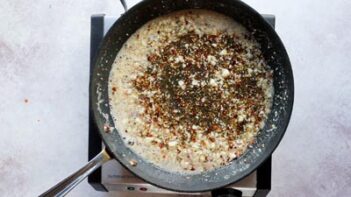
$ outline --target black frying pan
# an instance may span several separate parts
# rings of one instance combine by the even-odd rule
[[[284,134],[289,122],[293,104],[294,88],[292,71],[288,56],[281,40],[269,24],[263,19],[261,15],[244,3],[236,0],[144,0],[129,10],[117,20],[106,35],[98,53],[91,83],[91,98],[96,122],[102,139],[107,148],[79,171],[42,195],[64,195],[77,184],[88,174],[107,160],[114,158],[130,171],[147,182],[165,189],[183,192],[202,192],[224,187],[243,178],[252,172],[269,157],[278,145]],[[108,80],[111,67],[116,56],[125,41],[139,28],[148,21],[165,14],[182,9],[206,9],[215,11],[231,17],[246,27],[261,45],[263,54],[268,64],[274,71],[274,96],[272,109],[265,126],[260,132],[257,138],[257,142],[243,155],[226,166],[199,174],[187,175],[170,172],[145,161],[138,155],[131,151],[126,145],[116,130],[106,132],[106,124],[114,128],[114,123],[110,113],[108,94]]]

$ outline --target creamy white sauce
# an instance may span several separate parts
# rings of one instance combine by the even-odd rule
[[[125,138],[126,144],[133,144],[129,147],[135,152],[147,160],[162,168],[172,171],[187,173],[192,172],[184,169],[192,165],[198,165],[195,172],[198,172],[215,168],[221,166],[220,162],[215,162],[223,155],[229,156],[233,160],[236,156],[234,152],[229,152],[225,149],[216,151],[213,149],[217,146],[226,147],[225,139],[218,139],[217,142],[222,140],[223,144],[207,142],[210,148],[199,151],[199,144],[193,144],[181,153],[190,156],[189,160],[177,161],[177,150],[171,148],[177,146],[178,141],[169,141],[170,150],[162,149],[151,144],[151,140],[159,140],[166,136],[170,131],[162,131],[163,135],[157,138],[139,137],[138,134],[145,123],[141,117],[144,109],[138,102],[138,93],[133,87],[130,81],[142,74],[150,63],[147,59],[147,55],[151,53],[155,53],[159,47],[177,39],[177,36],[184,35],[189,31],[193,31],[199,34],[235,33],[240,36],[246,34],[246,29],[232,19],[223,15],[211,11],[201,10],[189,10],[174,13],[154,19],[143,26],[132,35],[130,37],[118,53],[112,68],[109,79],[109,90],[110,104],[116,128],[121,136]],[[237,140],[238,150],[245,151],[250,142],[255,139],[256,130]],[[273,93],[273,89],[269,81],[261,81],[259,86],[265,86],[267,98],[271,98]],[[211,155],[213,162],[204,162],[204,155]],[[229,74],[227,70],[222,70],[219,77],[225,78]],[[216,64],[216,60],[212,57],[208,57],[211,64]],[[267,103],[267,109],[264,113],[269,113],[271,103]],[[244,120],[246,116],[244,112],[237,118]],[[199,85],[200,82],[194,80],[192,85]],[[150,129],[158,129],[155,125],[151,124]],[[258,43],[248,42],[247,45],[255,45]],[[179,82],[180,87],[184,85],[181,80]],[[174,61],[183,61],[180,57]],[[220,53],[226,55],[225,50]],[[217,85],[214,80],[212,85]],[[111,91],[114,86],[115,91]],[[197,137],[201,138],[201,134]]]

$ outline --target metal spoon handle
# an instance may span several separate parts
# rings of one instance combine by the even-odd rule
[[[59,197],[64,196],[70,191],[84,179],[91,173],[103,164],[111,159],[111,158],[104,148],[100,153],[96,156],[83,167],[56,185],[51,188],[47,191],[40,195],[40,197],[53,197],[51,196]]]
[[[125,0],[120,0],[120,1],[123,6],[125,11],[129,10],[128,9],[127,5]]]

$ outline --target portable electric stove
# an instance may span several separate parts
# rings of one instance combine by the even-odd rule
[[[136,195],[147,192],[147,193],[170,194],[179,194],[179,193],[159,188],[148,183],[135,176],[132,174],[116,161],[111,161],[104,165],[89,176],[88,181],[95,190],[108,192],[111,191],[132,192]],[[240,181],[227,187],[232,188],[241,192],[243,197],[260,197],[267,196],[271,188],[271,156],[254,172]],[[97,53],[98,48],[105,34],[117,19],[119,17],[113,16],[106,16],[103,14],[98,15],[93,15],[91,18],[91,35],[90,58],[90,73],[92,73],[94,62],[94,58]],[[90,102],[89,106],[89,161],[101,151],[103,145],[98,133],[98,129],[94,121],[92,107]],[[266,20],[274,27],[275,25],[275,16],[271,15],[263,15]],[[191,195],[198,195],[209,196],[210,192],[205,193],[191,193]],[[182,195],[186,195],[186,193],[181,193]]]

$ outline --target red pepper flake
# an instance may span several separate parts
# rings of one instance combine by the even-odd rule
[[[208,38],[211,42],[214,42],[217,38],[217,36],[215,35],[209,35]]]
[[[118,90],[117,89],[116,87],[112,87],[112,94],[116,94],[114,93]]]
[[[163,148],[165,145],[162,141],[159,145],[160,148]]]
[[[158,57],[156,55],[152,54],[148,56],[147,59],[148,61],[153,63],[156,59]]]
[[[176,55],[177,53],[176,49],[171,49],[171,51],[172,55]]]
[[[210,129],[211,130],[213,131],[220,132],[221,130],[220,126],[216,124],[215,124],[211,126]]]
[[[153,137],[153,135],[152,134],[148,132],[146,135],[146,137]]]
[[[211,137],[207,138],[212,142],[215,142],[215,138]]]

